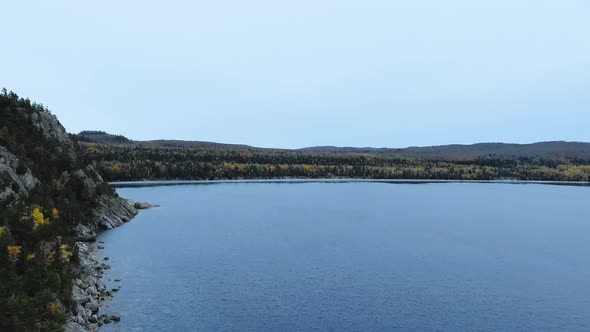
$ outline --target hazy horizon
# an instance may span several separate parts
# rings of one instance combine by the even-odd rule
[[[583,1],[497,1],[479,4],[468,0],[396,2],[383,0],[274,2],[268,0],[199,2],[174,0],[164,3],[144,1],[85,3],[58,0],[50,3],[16,2],[4,4],[6,14],[0,24],[5,33],[0,86],[48,106],[70,132],[101,130],[138,140],[161,139],[195,140],[276,148],[299,148],[313,146],[372,147],[400,147],[493,142],[528,143],[547,141],[590,142],[590,93],[587,88],[590,81],[590,19],[590,4]]]

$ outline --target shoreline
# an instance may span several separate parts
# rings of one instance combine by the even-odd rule
[[[92,228],[85,227],[76,245],[76,250],[79,260],[76,272],[77,278],[73,280],[72,291],[73,310],[69,312],[64,327],[64,332],[94,332],[99,331],[102,325],[120,321],[119,315],[102,312],[104,302],[110,300],[119,289],[116,288],[109,290],[103,281],[104,271],[111,268],[106,262],[107,259],[99,260],[97,251],[103,249],[102,243],[96,239],[97,234],[106,231],[119,227],[133,220],[138,214],[137,210],[152,207],[149,203],[135,202],[119,197],[105,203],[96,212],[96,224]]]
[[[121,317],[113,313],[104,312],[105,302],[111,300],[120,287],[109,290],[103,281],[104,273],[111,267],[104,261],[99,260],[98,250],[104,249],[101,242],[95,238],[90,241],[82,241],[76,242],[76,249],[79,257],[78,276],[74,281],[72,287],[72,298],[76,309],[69,314],[64,328],[64,332],[98,332],[103,325],[120,321]],[[398,180],[366,179],[335,179],[251,179],[229,180],[184,180],[140,181],[112,182],[108,183],[115,188],[131,188],[186,185],[199,185],[265,183],[303,184],[308,183],[379,183],[402,184],[433,184],[456,183],[485,184],[517,184],[524,185],[528,184],[547,185],[580,186],[590,187],[590,182],[542,181],[502,180],[424,180],[420,179]],[[122,211],[116,211],[111,210],[106,214],[101,215],[102,218],[120,218],[120,223],[101,224],[101,229],[96,231],[101,233],[119,227],[133,220],[137,215],[137,210],[146,209],[158,206],[143,202],[135,202],[121,197],[127,204],[135,209],[135,213],[131,216]]]
[[[500,287],[490,287],[483,298],[473,299],[474,308],[484,308],[490,297],[505,305],[506,294],[512,294],[523,273],[534,275],[536,266],[554,262],[554,240],[561,239],[567,244],[570,237],[560,233],[552,240],[554,226],[566,229],[568,224],[585,229],[578,219],[577,206],[583,206],[584,189],[573,187],[454,185],[439,186],[335,185],[290,186],[286,185],[244,185],[173,187],[120,190],[126,197],[149,198],[156,202],[163,198],[161,210],[147,211],[136,223],[100,238],[106,242],[113,268],[104,275],[123,278],[124,294],[116,294],[110,309],[124,314],[121,323],[101,328],[107,330],[176,326],[192,324],[208,326],[210,330],[238,327],[251,323],[246,314],[224,321],[224,317],[209,313],[211,308],[259,313],[259,299],[287,298],[295,292],[317,294],[297,302],[299,306],[315,303],[329,314],[304,321],[301,326],[338,329],[343,313],[355,315],[358,311],[350,303],[368,303],[366,317],[372,318],[371,304],[381,288],[391,289],[391,303],[400,303],[380,319],[395,327],[395,308],[402,307],[407,326],[420,324],[420,317],[408,303],[427,307],[431,302],[428,297],[416,300],[427,284],[433,295],[451,289],[453,301],[469,301],[482,285],[468,282],[466,290],[462,286],[472,275],[468,263],[483,259],[488,270],[477,273],[487,282],[486,276],[505,273],[508,282]],[[348,279],[361,291],[348,295],[331,307],[325,306],[326,294],[339,294],[330,285],[338,284],[351,271],[349,266],[364,266]],[[282,304],[260,313],[259,317],[268,326],[300,326],[286,313],[291,307]],[[503,316],[525,305],[541,311],[549,305],[558,308],[569,302],[539,302],[533,297],[509,302],[515,308],[497,310],[494,315]],[[133,248],[150,248],[155,239],[160,239],[161,227],[178,230],[165,235],[166,243],[174,243],[165,254],[149,255],[157,251],[134,252]],[[426,262],[427,270],[433,268],[445,275],[457,277],[445,281],[443,291],[438,280],[416,267],[416,260],[406,258],[413,255]],[[528,257],[516,260],[505,259],[507,253],[519,251],[533,254],[533,265],[522,264]],[[571,317],[564,311],[551,316],[544,326],[549,327]],[[309,263],[309,243],[327,254]],[[152,300],[163,294],[173,294],[165,304],[168,312],[157,311],[162,304]],[[180,283],[171,283],[167,280],[188,280],[206,286],[206,291]],[[539,326],[535,317],[511,326]],[[130,247],[133,265],[128,265],[121,256]],[[553,274],[548,280],[558,288],[562,274]],[[365,253],[395,257],[384,263],[379,257],[367,258]],[[187,202],[202,202],[201,208],[184,210]],[[198,301],[190,301],[196,296],[215,299],[204,305]],[[564,248],[559,257],[575,257],[571,248]],[[251,293],[250,280],[265,282]],[[286,244],[274,246],[273,242],[286,234]],[[303,278],[318,275],[313,283],[300,283]],[[279,261],[276,275],[268,277],[268,268],[274,268]],[[545,298],[550,300],[561,288],[547,292]],[[154,278],[148,271],[155,269],[164,273]],[[323,278],[334,270],[330,267],[342,269],[328,277],[329,284]],[[414,275],[400,274],[398,264]],[[565,277],[579,275],[579,271],[570,269]],[[258,202],[255,213],[249,214],[252,202]],[[482,318],[483,325],[493,326],[495,322]],[[522,240],[533,241],[534,245],[522,247]],[[410,279],[416,281],[408,292],[407,283]],[[279,210],[265,208],[279,202]],[[211,192],[224,201],[209,199]],[[532,230],[544,230],[542,236],[535,232],[529,239]],[[170,269],[188,263],[187,269]],[[377,275],[377,279],[362,279],[367,275]],[[163,281],[160,286],[153,288],[153,281]],[[196,265],[186,257],[198,257]],[[450,257],[451,264],[438,264]],[[330,203],[317,202],[328,196]],[[498,235],[500,240],[489,238],[490,234]],[[350,256],[359,261],[348,264]],[[209,266],[199,266],[198,261],[206,262]],[[563,211],[570,211],[567,216],[560,218]],[[258,253],[265,254],[262,264]],[[266,326],[252,323],[251,328]],[[144,269],[151,261],[153,269]],[[225,293],[229,284],[233,293]],[[584,243],[575,241],[572,248]],[[295,232],[301,239],[291,238]],[[203,312],[199,316],[186,313]],[[201,234],[196,243],[194,234]],[[378,281],[381,287],[371,288]],[[391,274],[382,278],[378,273]],[[433,324],[423,324],[424,330]],[[179,251],[188,253],[179,257]],[[457,252],[469,254],[456,256]]]
[[[455,180],[421,179],[366,179],[344,178],[320,178],[318,179],[286,178],[280,179],[231,179],[209,180],[147,180],[129,181],[109,182],[109,184],[115,188],[153,187],[162,186],[195,185],[229,184],[234,183],[334,183],[380,183],[403,184],[433,184],[456,183],[483,184],[526,184],[549,185],[580,186],[590,186],[590,182],[574,181],[556,181],[534,180]]]
[[[78,255],[80,260],[79,267],[79,276],[74,280],[72,288],[72,299],[76,305],[76,314],[72,313],[68,318],[68,322],[64,326],[64,332],[94,332],[99,331],[100,327],[105,324],[120,320],[119,316],[112,314],[108,314],[101,311],[104,302],[112,298],[114,294],[113,290],[108,290],[106,286],[102,281],[104,271],[110,269],[109,265],[103,262],[100,262],[96,254],[98,245],[96,242],[77,242],[76,245]]]

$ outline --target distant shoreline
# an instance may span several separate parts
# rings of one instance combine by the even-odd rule
[[[163,186],[196,185],[205,185],[231,183],[291,183],[295,184],[302,183],[379,183],[404,184],[438,184],[445,183],[498,184],[527,184],[550,185],[577,186],[590,186],[590,182],[572,181],[547,181],[525,180],[459,180],[415,179],[336,179],[331,178],[321,179],[250,179],[228,180],[156,180],[110,182],[109,184],[116,188],[152,187]]]

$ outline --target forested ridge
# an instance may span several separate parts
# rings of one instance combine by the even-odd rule
[[[83,229],[90,237],[97,226],[97,212],[103,205],[105,200],[119,200],[112,188],[88,165],[84,164],[79,158],[80,148],[71,139],[59,122],[44,106],[19,97],[15,93],[4,90],[0,94],[0,331],[60,331],[68,317],[75,313],[77,304],[72,296],[73,281],[79,277],[77,243]]]
[[[342,178],[485,180],[512,179],[521,180],[574,181],[590,181],[590,160],[579,158],[578,154],[566,152],[560,155],[560,147],[551,159],[532,156],[517,156],[481,155],[471,159],[463,157],[452,160],[439,160],[436,156],[422,157],[379,149],[364,149],[360,152],[353,148],[340,148],[326,149],[316,148],[297,150],[263,149],[246,146],[223,145],[170,141],[130,142],[123,144],[112,144],[101,142],[89,142],[81,140],[85,162],[96,168],[107,181],[119,181],[179,179],[185,180],[303,178]],[[568,147],[568,143],[556,142]]]

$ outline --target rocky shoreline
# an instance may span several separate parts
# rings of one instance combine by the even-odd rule
[[[96,228],[86,228],[79,234],[82,241],[75,243],[79,259],[78,278],[74,280],[72,291],[72,298],[75,303],[74,308],[69,314],[64,328],[64,332],[96,332],[105,324],[120,321],[120,317],[114,314],[101,312],[101,304],[110,299],[119,288],[109,290],[101,280],[106,270],[110,269],[109,265],[99,260],[97,256],[97,250],[105,248],[100,243],[96,244],[96,229],[111,229],[123,225],[137,215],[137,209],[147,209],[155,206],[148,203],[127,201],[118,197],[104,206],[103,214],[97,216]]]
[[[113,292],[108,290],[101,280],[105,270],[109,269],[110,266],[99,261],[96,255],[96,243],[77,242],[77,249],[80,262],[79,267],[79,277],[74,280],[72,291],[72,298],[75,303],[75,310],[72,311],[64,328],[65,332],[95,332],[103,325],[111,322],[120,320],[119,316],[100,313],[101,304],[112,297]]]

